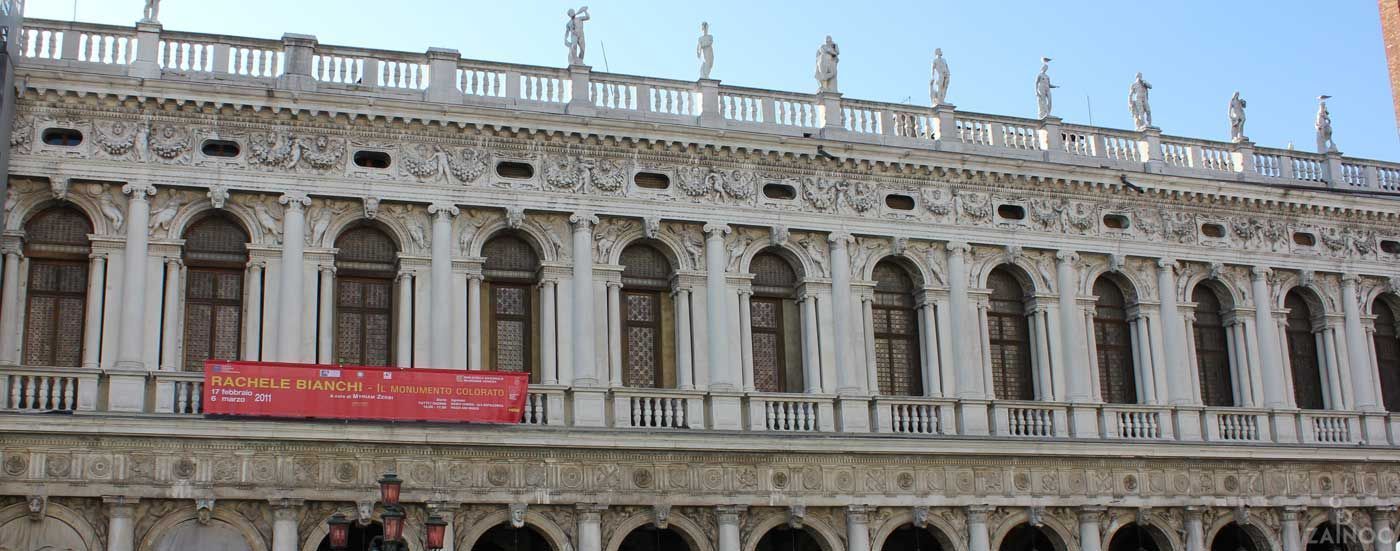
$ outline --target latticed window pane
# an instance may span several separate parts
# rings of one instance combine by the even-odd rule
[[[336,352],[339,363],[355,365],[378,366],[389,365],[391,358],[392,298],[393,280],[384,278],[342,276],[336,278]]]
[[[226,217],[217,215],[207,217],[191,226],[185,235],[184,256],[186,263],[192,266],[219,266],[237,268],[246,263],[248,236],[241,226]]]
[[[1202,401],[1208,406],[1221,407],[1235,406],[1227,334],[1222,321],[1222,306],[1214,292],[1199,284],[1193,292],[1192,301],[1196,303],[1195,320],[1193,327]]]
[[[493,283],[490,290],[491,308],[494,313],[493,346],[493,369],[507,371],[528,373],[532,371],[530,345],[532,308],[530,300],[530,288],[525,286]]]
[[[243,274],[239,270],[223,268],[201,268],[192,266],[187,272],[184,369],[188,371],[199,371],[203,369],[204,361],[210,359],[232,360],[240,358],[242,297]]]
[[[528,299],[528,292],[526,288],[510,286],[501,286],[496,289],[495,306],[496,315],[512,316],[526,315],[526,303]]]
[[[85,316],[87,271],[83,263],[38,258],[31,260],[29,274],[30,282],[25,334],[25,363],[30,365],[75,367],[80,365]]]
[[[782,392],[786,390],[783,377],[784,369],[781,315],[781,300],[753,297],[750,301],[752,356],[755,389],[761,392]]]
[[[632,288],[649,288],[658,289],[665,288],[672,273],[672,267],[667,257],[650,245],[642,244],[636,244],[628,247],[622,252],[620,260],[623,267],[622,277],[625,286]]]
[[[498,320],[496,324],[496,369],[501,371],[524,372],[527,364],[524,347],[525,324],[517,320]]]
[[[626,313],[623,323],[625,370],[624,385],[632,387],[656,387],[660,381],[658,374],[661,347],[660,302],[659,293],[652,291],[625,291],[622,296]]]
[[[498,235],[483,245],[482,254],[485,258],[484,267],[487,276],[496,279],[530,279],[539,266],[539,260],[534,248],[522,238],[512,234]]]
[[[797,282],[797,277],[790,263],[776,254],[766,252],[755,255],[750,264],[750,271],[754,276],[752,284],[757,292],[762,292],[759,288],[773,289],[779,293],[788,292]]]
[[[370,226],[361,226],[342,233],[335,242],[335,246],[338,250],[336,257],[338,262],[342,261],[360,263],[385,264],[393,265],[397,259],[397,246],[389,236],[377,228]]]
[[[906,271],[894,262],[887,260],[877,264],[873,273],[876,284],[872,312],[878,389],[881,394],[911,396],[921,395],[923,390],[922,371],[920,366],[917,315],[914,309],[914,286]]]
[[[1316,339],[1312,331],[1312,314],[1307,302],[1295,291],[1289,293],[1285,299],[1285,308],[1289,309],[1286,328],[1295,397],[1297,407],[1304,409],[1322,409],[1324,405],[1321,375],[1319,367]]]
[[[1136,380],[1132,341],[1127,317],[1125,299],[1118,286],[1103,277],[1094,283],[1093,292],[1098,296],[1093,320],[1099,371],[1100,390],[1104,401],[1110,403],[1128,404],[1137,402]]]
[[[1023,300],[1024,292],[1019,283],[1002,269],[996,269],[989,275],[988,283],[991,293],[987,318],[990,351],[993,373],[994,396],[999,399],[1034,400],[1034,382],[1030,357],[1029,329]]]
[[[1387,411],[1400,412],[1400,341],[1397,341],[1395,318],[1388,304],[1378,302],[1372,306],[1376,317],[1374,324],[1374,344],[1384,403]]]
[[[366,317],[364,359],[360,365],[377,366],[384,366],[390,363],[391,314],[387,311],[379,310],[367,310]]]

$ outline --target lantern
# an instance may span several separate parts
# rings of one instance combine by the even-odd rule
[[[341,513],[335,513],[327,522],[329,529],[329,537],[331,549],[338,551],[346,549],[348,545],[348,533],[351,520]]]
[[[425,522],[426,531],[425,546],[429,551],[438,551],[444,547],[445,533],[447,525],[447,521],[437,514],[432,514]]]
[[[398,505],[402,480],[392,473],[386,473],[379,481],[381,492],[381,501],[386,507]]]
[[[403,529],[403,523],[405,515],[402,509],[396,505],[392,506],[387,506],[381,516],[384,528],[383,540],[388,541],[397,542],[401,540]]]

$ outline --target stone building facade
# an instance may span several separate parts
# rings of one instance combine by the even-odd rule
[[[293,551],[323,550],[327,518],[338,511],[358,519],[355,539],[377,530],[373,480],[386,471],[404,477],[411,549],[421,549],[421,521],[433,511],[450,517],[450,549],[773,551],[778,550],[1223,550],[1388,549],[1400,494],[1399,164],[1130,131],[902,105],[690,82],[472,61],[443,48],[415,54],[322,45],[303,34],[273,40],[174,32],[147,21],[134,28],[29,20],[20,33],[0,294],[0,548],[138,551],[188,548]],[[530,372],[529,406],[520,426],[472,426],[203,418],[201,363],[209,358]]]

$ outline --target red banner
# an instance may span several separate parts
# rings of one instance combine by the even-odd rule
[[[265,417],[497,423],[520,423],[528,389],[528,374],[519,373],[427,369],[405,369],[303,364],[211,361],[205,364],[204,411],[206,415],[256,416]]]

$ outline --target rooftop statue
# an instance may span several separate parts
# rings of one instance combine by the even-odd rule
[[[1317,149],[1319,153],[1330,153],[1338,151],[1335,143],[1332,138],[1333,134],[1332,125],[1330,115],[1326,105],[1326,100],[1332,97],[1328,95],[1318,95],[1319,105],[1315,123],[1317,134]]]
[[[703,80],[709,79],[714,60],[713,49],[713,36],[709,34],[708,22],[702,22],[700,28],[702,33],[698,40],[696,50],[697,58],[701,60],[699,74],[699,78]]]
[[[950,74],[948,66],[942,54],[941,48],[936,48],[934,54],[934,58],[931,64],[930,97],[932,107],[937,107],[945,102],[950,78]]]
[[[1153,126],[1149,98],[1149,92],[1152,86],[1144,80],[1141,72],[1138,72],[1129,92],[1129,105],[1136,131],[1142,131]]]
[[[839,60],[839,48],[828,35],[816,54],[816,65],[814,77],[819,83],[818,93],[826,92],[838,93],[837,78],[837,67]]]
[[[569,50],[569,65],[582,65],[585,57],[585,36],[583,23],[591,19],[586,5],[577,10],[568,10],[569,21],[566,25],[565,36],[565,45]]]
[[[1245,115],[1246,101],[1240,97],[1240,93],[1236,91],[1230,100],[1228,112],[1230,123],[1231,141],[1238,142],[1248,141],[1244,133]]]
[[[1042,57],[1042,67],[1036,79],[1035,88],[1038,105],[1038,118],[1044,119],[1052,115],[1052,103],[1051,90],[1059,87],[1052,84],[1048,75],[1048,63],[1053,59],[1046,57]]]
[[[140,22],[147,23],[154,23],[158,22],[159,0],[146,0],[143,11],[143,16]]]

